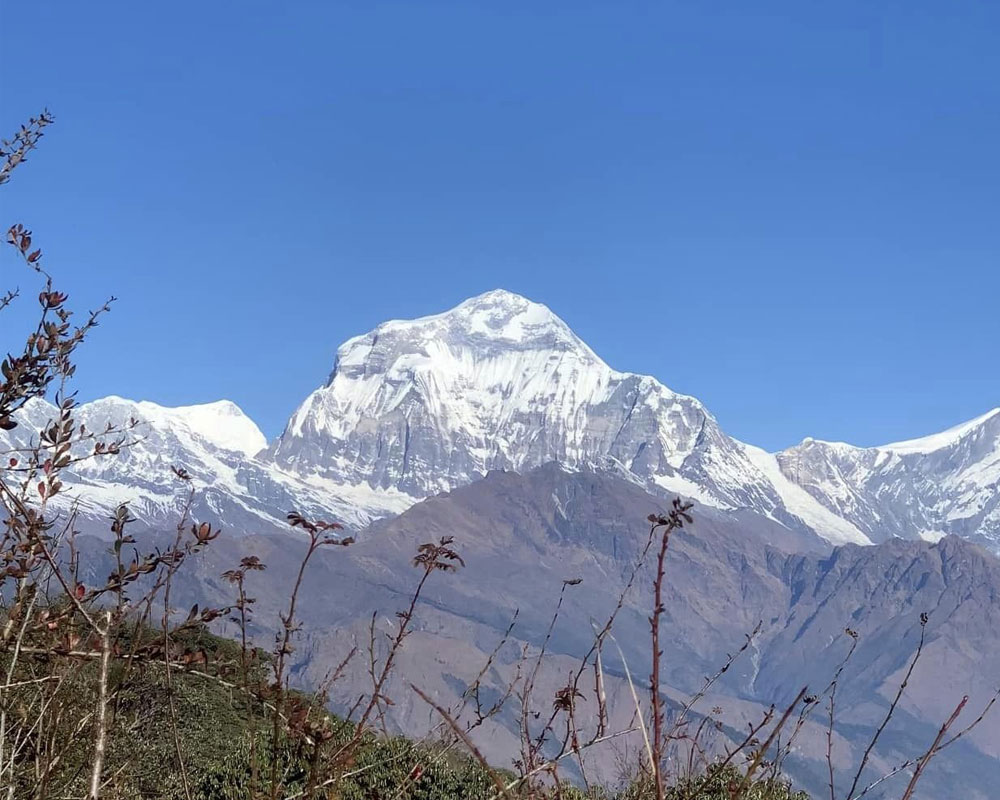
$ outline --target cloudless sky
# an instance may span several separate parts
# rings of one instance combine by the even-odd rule
[[[173,405],[232,398],[273,437],[308,392],[325,381],[338,343],[385,320],[434,313],[482,291],[501,286],[550,305],[613,367],[653,374],[673,389],[700,397],[731,435],[775,450],[810,436],[870,445],[933,432],[1000,406],[1000,4],[994,2],[761,0],[753,2],[426,2],[72,2],[0,0],[0,128],[5,135],[45,105],[58,117],[39,149],[0,192],[0,223],[25,222],[78,308],[96,306],[106,293],[121,299],[81,354],[78,387],[84,400],[111,393]],[[0,261],[3,284],[34,290],[31,276],[7,253]],[[4,349],[11,345],[20,312],[0,315]]]

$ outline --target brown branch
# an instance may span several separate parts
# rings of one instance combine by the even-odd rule
[[[920,624],[920,638],[915,654],[891,704],[884,718],[867,746],[860,764],[847,794],[848,799],[853,796],[864,769],[877,742],[891,719],[900,700],[916,665],[921,655],[925,640],[927,615],[921,613]]]
[[[410,686],[413,690],[422,700],[433,708],[451,728],[455,735],[461,739],[470,752],[487,772],[501,796],[510,800],[510,796],[507,789],[495,771],[472,741],[468,735],[443,707],[436,703],[426,694],[411,682]]]
[[[917,783],[922,775],[924,770],[931,759],[938,751],[938,746],[950,727],[956,720],[968,702],[968,696],[964,696],[950,716],[941,727],[931,746],[920,759],[901,800],[910,800]]]

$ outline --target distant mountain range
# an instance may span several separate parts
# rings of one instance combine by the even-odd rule
[[[935,540],[952,533],[1000,552],[1000,408],[946,432],[911,441],[870,448],[810,440],[775,455],[731,438],[698,399],[674,392],[650,376],[615,371],[605,363],[548,308],[501,289],[472,298],[445,313],[409,321],[390,321],[341,345],[329,381],[306,398],[279,437],[268,445],[257,426],[229,401],[174,409],[111,397],[83,405],[79,413],[91,429],[135,416],[145,438],[120,457],[85,462],[71,479],[88,510],[101,517],[120,500],[132,500],[135,511],[152,524],[173,514],[178,501],[167,465],[184,465],[205,489],[202,514],[225,514],[239,524],[268,528],[281,524],[288,508],[337,518],[355,528],[399,513],[425,497],[477,481],[492,470],[525,471],[549,462],[617,474],[658,495],[678,493],[715,509],[755,513],[793,531],[815,535],[833,544],[882,542],[892,538]],[[12,434],[22,444],[53,411],[38,400],[24,412],[29,423]]]

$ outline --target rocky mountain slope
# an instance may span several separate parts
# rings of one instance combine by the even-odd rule
[[[903,703],[865,774],[869,781],[925,748],[959,699],[970,694],[966,725],[986,703],[1000,678],[1000,563],[976,546],[951,536],[937,543],[895,541],[871,547],[850,545],[795,554],[809,542],[781,540],[784,527],[770,519],[702,508],[690,529],[674,535],[668,559],[664,637],[666,696],[675,707],[700,688],[759,621],[763,631],[699,707],[700,714],[718,706],[727,735],[735,736],[772,703],[785,704],[802,685],[821,691],[850,646],[845,627],[858,631],[860,644],[840,683],[834,759],[842,794],[916,647],[922,611],[930,614],[923,658],[912,676]],[[467,565],[455,573],[434,576],[416,613],[416,629],[401,653],[396,676],[386,690],[392,701],[391,724],[395,730],[422,736],[433,721],[408,686],[413,682],[449,708],[461,706],[461,698],[517,613],[513,635],[486,675],[483,697],[498,698],[517,671],[524,647],[532,659],[546,636],[564,579],[583,579],[569,588],[551,639],[535,702],[542,711],[590,645],[594,627],[608,616],[647,537],[646,513],[666,506],[633,482],[590,470],[571,472],[551,464],[524,474],[496,471],[480,481],[420,503],[393,519],[375,524],[353,547],[322,551],[311,567],[302,595],[303,630],[296,651],[296,680],[315,687],[353,645],[366,652],[373,611],[380,630],[392,627],[395,611],[405,608],[418,576],[409,562],[419,543],[451,534]],[[232,591],[218,576],[249,550],[263,558],[269,569],[254,576],[255,620],[265,644],[296,570],[299,544],[285,536],[231,537],[206,551],[184,602],[222,603]],[[1000,717],[988,716],[979,728],[933,763],[918,798],[957,797],[985,800],[1000,775]],[[614,633],[635,678],[648,670],[651,571],[644,570],[617,620]],[[825,797],[825,710],[810,722],[787,766],[799,784]],[[516,701],[477,731],[477,743],[495,763],[506,764],[515,755],[520,714]],[[620,659],[610,647],[604,661],[615,722],[626,727],[633,704]],[[336,707],[347,708],[367,686],[364,658],[332,690]],[[621,751],[608,750],[593,765],[610,779]],[[593,678],[585,682],[581,711],[594,709]],[[879,787],[895,798],[902,789],[897,780]]]

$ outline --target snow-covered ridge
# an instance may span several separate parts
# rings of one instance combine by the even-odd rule
[[[251,456],[267,447],[267,440],[256,424],[233,402],[226,400],[188,406],[168,407],[148,401],[136,401],[112,395],[78,405],[73,414],[92,431],[101,431],[109,424],[120,428],[136,420],[135,437],[143,437],[168,431],[173,435],[196,439],[205,447]],[[23,426],[13,436],[25,442],[32,433],[37,434],[39,427],[57,416],[57,407],[44,400],[32,397],[18,416]]]
[[[80,412],[93,418],[103,413],[117,422],[127,413],[131,413],[141,424],[176,430],[183,429],[215,447],[252,456],[267,447],[267,439],[256,424],[233,402],[226,400],[194,405],[174,407],[165,407],[149,401],[135,401],[115,396],[110,396],[82,405]]]
[[[912,439],[871,446],[860,446],[841,441],[832,441],[805,437],[798,447],[817,445],[842,452],[851,452],[864,450],[881,451],[889,451],[900,454],[909,453],[918,453],[927,454],[955,444],[967,435],[976,432],[983,424],[1000,415],[1000,406],[972,419],[955,425],[943,431]]]
[[[892,443],[880,446],[875,449],[891,451],[897,453],[918,453],[927,454],[958,443],[962,438],[980,429],[985,422],[1000,416],[1000,406],[981,416],[969,421],[952,427],[940,433],[927,436],[920,438]]]
[[[863,449],[844,443],[831,443],[809,439],[776,455],[783,474],[833,513],[848,521],[877,541],[895,536],[935,541],[950,533],[973,539],[1000,552],[1000,408],[932,436]]]
[[[370,520],[398,513],[424,497],[476,481],[492,469],[523,471],[554,461],[569,469],[613,470],[657,492],[679,493],[720,509],[749,510],[797,531],[812,531],[834,543],[879,541],[892,536],[933,539],[953,532],[1000,548],[1000,409],[935,436],[868,449],[810,439],[781,453],[770,454],[727,436],[698,399],[674,392],[653,377],[613,370],[546,306],[497,289],[467,300],[447,312],[412,320],[391,320],[340,345],[329,381],[308,396],[270,447],[258,427],[229,401],[174,408],[110,397],[80,406],[77,417],[92,430],[138,418],[140,441],[116,459],[98,459],[75,466],[69,493],[99,511],[136,496],[145,519],[166,519],[177,508],[177,484],[170,466],[188,468],[204,496],[202,511],[247,527],[281,525],[287,510],[298,510],[360,526]],[[23,426],[0,438],[15,445],[54,416],[54,408],[38,400],[22,411]]]
[[[91,432],[103,432],[109,424],[117,431],[125,430],[126,445],[114,456],[94,456],[92,441],[80,442],[74,454],[87,457],[73,464],[63,475],[65,490],[54,500],[57,509],[77,508],[83,517],[103,524],[112,509],[126,501],[135,517],[148,525],[175,525],[192,485],[195,490],[194,518],[209,518],[244,531],[284,529],[287,511],[297,510],[319,518],[336,519],[359,528],[373,519],[400,513],[419,499],[394,491],[376,491],[365,485],[353,487],[337,485],[316,476],[292,475],[254,458],[268,443],[258,427],[233,402],[225,401],[174,408],[112,396],[79,405],[74,412],[75,421]],[[14,416],[19,426],[9,432],[0,432],[0,451],[37,445],[39,432],[58,416],[56,407],[44,400],[32,399]],[[171,468],[182,467],[191,477],[191,484],[180,482]],[[118,434],[103,437],[115,442]]]

